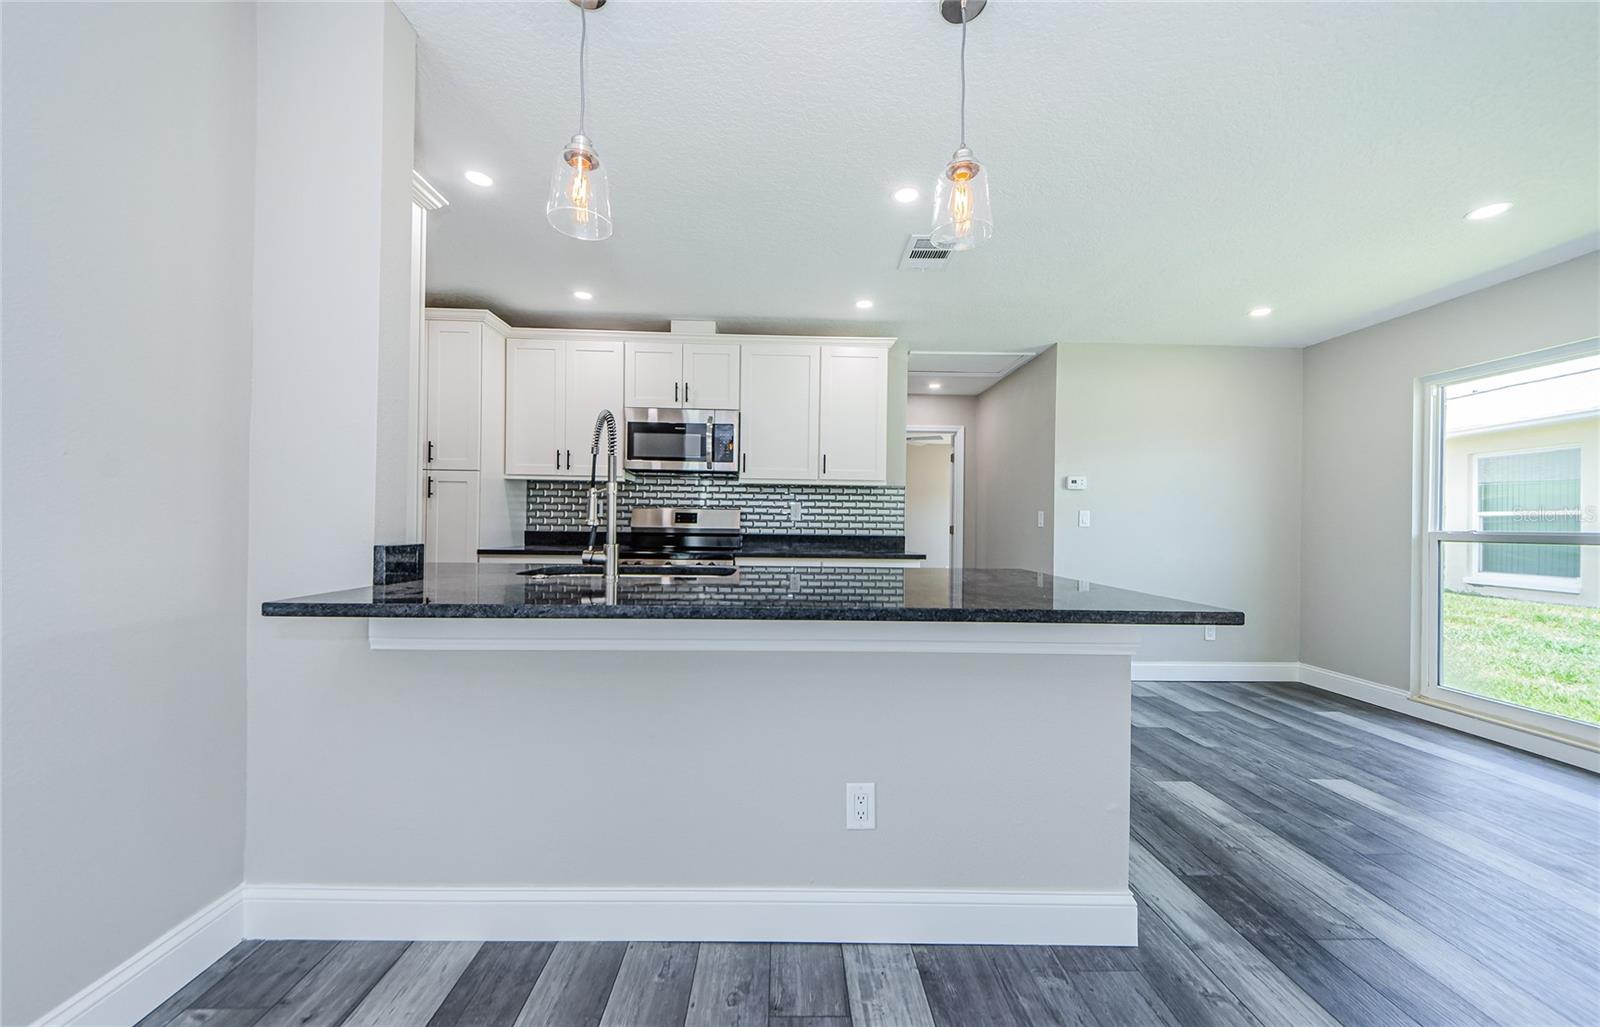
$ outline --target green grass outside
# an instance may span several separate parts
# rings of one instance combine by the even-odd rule
[[[1447,591],[1443,598],[1442,682],[1444,686],[1591,723],[1600,722],[1600,608],[1523,601]]]

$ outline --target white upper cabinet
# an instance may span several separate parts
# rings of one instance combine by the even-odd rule
[[[482,324],[473,322],[429,320],[427,334],[426,448],[422,458],[427,467],[440,470],[475,470],[480,467],[481,361]]]
[[[882,482],[886,476],[886,457],[888,352],[884,348],[840,345],[821,346],[820,391],[820,478],[825,480]]]
[[[810,481],[818,478],[818,430],[820,370],[822,347],[815,345],[764,344],[745,346],[741,361],[741,478],[748,480]],[[880,434],[880,449],[885,441]]]
[[[559,340],[542,339],[508,339],[506,343],[505,475],[516,477],[561,477],[566,465],[565,372],[566,346]]]
[[[629,341],[624,344],[625,362],[625,406],[674,408],[683,406],[683,344],[676,342],[649,342]]]
[[[624,343],[611,341],[579,341],[565,343],[565,423],[561,474],[587,478],[591,464],[590,454],[596,417],[603,410],[611,410],[617,421],[619,432],[618,465],[622,460],[620,432],[624,426]],[[597,469],[602,476],[606,473],[603,453]]]
[[[741,346],[737,344],[717,343],[683,343],[684,406],[693,408],[735,410],[740,409],[740,377]]]

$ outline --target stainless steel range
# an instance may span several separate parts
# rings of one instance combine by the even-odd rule
[[[623,573],[647,574],[659,571],[665,575],[731,575],[737,571],[736,556],[742,545],[741,510],[734,508],[635,507],[631,512],[629,542],[620,560]]]

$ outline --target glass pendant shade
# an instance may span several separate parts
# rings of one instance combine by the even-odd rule
[[[986,170],[974,159],[970,149],[963,147],[957,150],[939,177],[936,185],[931,240],[934,245],[953,250],[968,250],[989,239],[994,234]]]
[[[613,230],[607,173],[591,143],[584,135],[574,136],[561,153],[553,171],[546,209],[547,221],[558,231],[575,239],[596,241],[609,238]]]

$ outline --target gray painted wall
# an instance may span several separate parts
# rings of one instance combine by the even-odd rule
[[[249,406],[255,13],[251,5],[7,5],[3,33],[4,206],[3,633],[3,908],[3,1023],[30,1023],[241,882],[244,842],[245,672],[241,534],[247,517],[246,435]]]
[[[1414,395],[1417,378],[1600,335],[1600,255],[1591,254],[1304,350],[1305,409],[1301,612],[1303,621],[1301,658],[1308,663],[1402,689],[1410,688],[1413,660],[1413,506],[1416,452]]]
[[[1216,642],[1204,642],[1201,628],[1152,628],[1143,632],[1139,660],[1296,660],[1299,648],[1301,357],[1300,350],[1224,347],[1094,345],[1057,347],[1057,407],[1054,475],[1055,573],[1244,610],[1248,622],[1242,627],[1220,627]],[[1069,474],[1089,476],[1088,491],[1065,491],[1063,479]],[[1089,509],[1093,526],[1077,528],[1078,510]]]
[[[963,562],[966,567],[977,567],[978,530],[977,522],[981,497],[977,475],[977,415],[978,397],[958,396],[933,396],[917,394],[907,396],[906,425],[958,425],[965,428],[965,446],[964,501]]]
[[[1058,444],[1057,379],[1057,353],[1052,347],[979,396],[976,458],[978,505],[976,565],[993,568],[1019,568],[1050,573],[1053,564],[1054,452]],[[1037,514],[1041,509],[1045,513],[1044,527],[1038,525]]]

